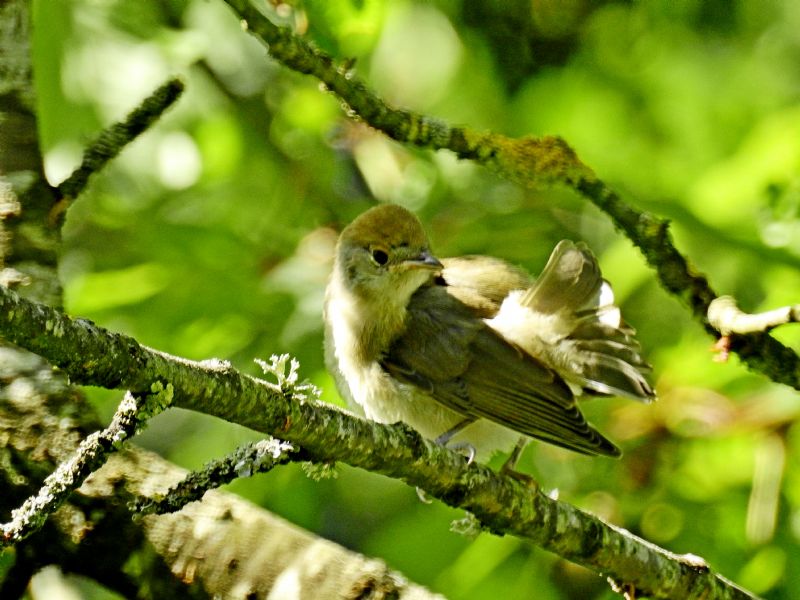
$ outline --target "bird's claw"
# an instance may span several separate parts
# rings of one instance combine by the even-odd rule
[[[468,442],[464,441],[449,444],[450,440],[458,433],[462,431],[467,426],[474,422],[474,418],[466,418],[458,423],[449,430],[438,436],[434,441],[438,445],[445,447],[458,452],[466,451],[467,463],[467,467],[474,462],[477,452],[476,448]]]
[[[457,452],[465,451],[466,456],[467,460],[467,466],[471,465],[474,461],[477,452],[475,447],[468,442],[458,442],[448,446],[443,446],[448,448]]]

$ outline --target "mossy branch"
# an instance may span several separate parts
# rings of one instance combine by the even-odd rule
[[[688,305],[694,318],[715,338],[720,335],[708,322],[708,308],[717,295],[707,281],[676,248],[671,238],[668,221],[648,212],[634,208],[625,202],[584,164],[564,140],[555,136],[511,138],[492,132],[477,132],[465,127],[452,127],[442,120],[389,106],[352,73],[348,60],[338,62],[286,28],[275,25],[247,0],[225,0],[247,25],[250,32],[267,45],[271,56],[290,69],[314,76],[343,101],[358,118],[397,141],[436,150],[447,149],[457,154],[460,158],[473,160],[524,186],[531,187],[563,183],[585,197],[607,214],[616,226],[639,248],[665,288]],[[767,333],[750,335],[733,335],[729,346],[749,368],[762,373],[774,381],[800,389],[800,356]]]
[[[405,481],[452,506],[470,511],[483,527],[495,533],[517,535],[603,575],[616,584],[656,598],[754,598],[714,572],[701,561],[675,555],[563,502],[557,501],[511,477],[494,472],[481,464],[467,464],[462,456],[425,439],[404,424],[384,425],[361,419],[313,399],[291,373],[274,383],[241,374],[223,361],[191,362],[143,346],[130,337],[110,332],[85,320],[73,319],[49,307],[24,300],[10,290],[0,287],[0,336],[39,355],[65,371],[73,382],[129,390],[133,393],[147,393],[155,382],[172,388],[172,405],[210,414],[299,445],[314,462],[331,463],[339,461]]]
[[[304,461],[307,457],[301,452],[297,452],[292,445],[270,437],[260,441],[243,445],[221,459],[215,459],[205,464],[202,469],[190,472],[185,478],[165,492],[150,496],[137,498],[132,507],[133,511],[141,515],[176,512],[191,502],[201,500],[207,491],[217,488],[241,477],[248,477],[257,473],[266,473],[279,466],[295,461]]]
[[[84,190],[91,176],[98,172],[126,146],[148,129],[177,101],[184,89],[184,84],[178,79],[172,79],[158,88],[121,121],[114,124],[103,131],[85,149],[81,163],[70,176],[56,187],[57,202],[51,213],[51,221],[59,225],[69,206]]]

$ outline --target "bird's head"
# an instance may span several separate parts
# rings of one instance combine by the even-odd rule
[[[430,252],[428,239],[420,222],[413,213],[397,205],[386,204],[372,208],[358,217],[342,231],[337,247],[336,264],[345,286],[363,301],[405,305],[416,290],[435,276],[444,267]]]

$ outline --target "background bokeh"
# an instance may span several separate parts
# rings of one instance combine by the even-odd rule
[[[375,201],[395,201],[417,211],[426,225],[439,255],[496,254],[537,273],[558,239],[584,240],[594,249],[652,363],[659,402],[649,407],[614,399],[585,404],[592,421],[625,449],[621,461],[586,457],[534,443],[520,464],[549,490],[675,552],[699,554],[726,576],[768,598],[800,598],[800,401],[796,392],[749,373],[735,359],[715,363],[710,340],[675,299],[664,292],[631,243],[614,230],[606,216],[567,189],[524,190],[452,155],[403,147],[348,119],[337,100],[314,80],[285,70],[251,37],[221,0],[37,0],[34,48],[40,131],[49,179],[56,184],[78,164],[83,146],[102,128],[121,118],[168,77],[181,75],[188,89],[176,107],[96,178],[68,214],[61,265],[67,310],[168,352],[196,359],[223,357],[245,372],[258,373],[253,359],[287,351],[301,360],[301,373],[322,388],[324,401],[341,402],[321,360],[321,304],[336,230]],[[264,9],[337,57],[354,59],[354,70],[390,102],[465,125],[511,135],[558,134],[628,202],[671,219],[676,243],[720,293],[734,294],[748,311],[764,310],[800,300],[800,4],[794,0],[645,0],[638,2],[576,0],[436,1],[323,0],[278,4]],[[313,482],[298,466],[237,482],[230,489],[311,530],[361,552],[382,557],[411,578],[455,599],[615,597],[601,578],[516,539],[482,535],[473,541],[449,530],[463,514],[438,504],[421,504],[412,488],[383,477],[339,465],[337,478]],[[206,417],[176,410],[157,418],[139,442],[190,469],[254,437],[252,432]],[[89,389],[99,412],[110,415],[120,394]],[[796,325],[775,332],[794,348],[800,346]],[[74,582],[85,598],[107,593],[83,580]]]

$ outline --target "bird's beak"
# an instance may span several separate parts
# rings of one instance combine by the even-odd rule
[[[428,251],[424,251],[417,256],[404,260],[402,264],[407,268],[420,269],[426,269],[436,271],[443,269],[444,267],[442,263]]]

